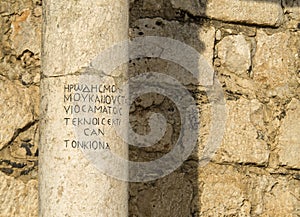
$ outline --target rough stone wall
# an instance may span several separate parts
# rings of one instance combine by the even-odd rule
[[[0,131],[0,217],[17,216],[37,216],[38,210],[38,189],[37,173],[38,163],[37,159],[38,155],[38,131],[39,97],[40,63],[41,26],[42,12],[41,1],[37,0],[7,1],[0,1],[0,99],[0,118],[1,122]]]
[[[202,143],[206,142],[209,131],[210,115],[209,102],[201,87],[186,75],[186,71],[175,64],[157,59],[146,59],[134,60],[129,64],[130,76],[149,71],[163,72],[180,80],[189,90],[197,100],[200,109],[201,128],[198,147],[185,163],[173,173],[157,181],[130,184],[129,216],[183,216],[288,216],[295,217],[300,215],[300,63],[300,0],[131,0],[130,19],[130,37],[150,35],[164,36],[179,40],[197,49],[214,68],[225,94],[228,113],[225,134],[221,145],[211,163],[204,167],[199,167],[198,161]],[[0,127],[0,216],[37,216],[38,205],[37,176],[39,86],[42,2],[38,0],[9,0],[0,2],[0,35],[1,39],[0,60],[0,119],[2,123]],[[167,119],[167,132],[162,140],[153,147],[138,149],[131,148],[130,155],[131,160],[150,160],[161,156],[171,150],[180,130],[179,114],[173,102],[160,95],[153,94],[140,97],[131,107],[131,123],[137,132],[144,133],[148,132],[147,116],[151,110],[161,112]]]
[[[164,72],[182,81],[198,101],[201,114],[201,127],[199,135],[199,147],[181,167],[171,174],[159,180],[147,183],[131,183],[130,196],[130,216],[269,216],[291,216],[295,217],[300,215],[300,182],[299,178],[300,160],[300,76],[299,72],[300,22],[300,1],[262,0],[258,1],[250,0],[172,0],[168,1],[156,0],[134,0],[131,9],[131,36],[159,35],[173,38],[192,46],[202,53],[213,66],[224,90],[228,112],[228,118],[222,143],[211,163],[204,167],[199,167],[197,153],[201,148],[201,144],[206,141],[209,130],[208,126],[210,121],[209,104],[200,86],[194,85],[185,71],[175,64],[155,59],[137,60],[132,63],[132,75],[147,71]],[[131,152],[131,158],[137,160],[154,159],[169,151],[178,137],[178,114],[172,103],[166,99],[154,95],[141,97],[132,109],[132,122],[139,133],[147,133],[147,122],[141,117],[147,117],[148,110],[161,111],[168,120],[168,132],[156,148]]]

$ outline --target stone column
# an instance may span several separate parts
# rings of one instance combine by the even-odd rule
[[[117,96],[119,93],[115,83],[116,77],[126,77],[126,67],[119,67],[113,77],[101,75],[101,69],[91,69],[91,63],[101,52],[110,47],[115,43],[126,39],[128,34],[128,0],[44,0],[43,5],[43,13],[44,17],[43,36],[41,98],[39,172],[39,185],[40,203],[39,216],[44,217],[68,216],[73,217],[87,216],[91,217],[128,216],[128,210],[127,203],[128,195],[127,183],[111,177],[101,171],[101,162],[95,158],[101,158],[103,153],[113,152],[127,158],[127,147],[115,134],[112,124],[121,125],[104,108],[109,102],[95,102],[95,97]],[[110,169],[123,170],[123,179],[127,172],[126,166],[120,165],[116,169],[112,164]],[[85,108],[92,108],[90,114]],[[101,110],[99,106],[104,106]]]

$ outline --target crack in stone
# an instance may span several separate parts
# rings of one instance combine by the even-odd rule
[[[23,128],[17,129],[14,133],[14,134],[10,140],[11,141],[7,142],[8,143],[4,145],[0,150],[1,151],[3,150],[12,144],[17,137],[18,137],[20,133],[24,132],[29,129],[29,128],[33,126],[37,123],[38,123],[39,120],[33,120],[33,121],[26,124]]]

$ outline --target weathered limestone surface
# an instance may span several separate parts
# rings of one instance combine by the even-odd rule
[[[233,73],[235,73],[238,75],[245,76],[249,70],[251,65],[251,48],[250,43],[246,41],[245,37],[242,35],[237,35],[235,36],[230,36],[224,37],[220,43],[218,43],[217,48],[218,56],[222,65],[223,66],[228,70]]]
[[[203,190],[201,193],[201,216],[274,216],[278,217],[283,216],[295,216],[299,215],[299,210],[298,208],[300,204],[299,199],[300,193],[299,184],[299,180],[290,180],[286,177],[271,176],[261,170],[253,168],[245,168],[229,166],[230,165],[224,166],[211,164],[206,167],[199,170],[199,182],[203,184]]]
[[[257,35],[257,46],[255,54],[253,61],[253,77],[254,81],[263,86],[271,90],[288,84],[293,77],[294,73],[294,67],[295,61],[297,57],[297,52],[294,47],[290,47],[290,36],[289,32],[283,33],[277,33],[269,35],[265,32],[261,30],[258,30]]]
[[[0,77],[0,83],[1,87],[0,92],[0,101],[1,99],[0,112],[1,120],[5,123],[0,126],[0,150],[10,142],[18,132],[28,125],[34,122],[38,117],[38,108],[35,102],[38,97],[38,89],[34,87],[30,88],[27,88],[19,84],[15,84],[7,79]]]
[[[23,216],[34,217],[38,216],[38,192],[37,190],[38,184],[37,180],[32,180],[26,183],[21,181],[5,175],[4,173],[0,172],[0,184],[1,182],[0,189],[0,217],[10,217]]]
[[[21,12],[21,15],[17,15],[12,23],[12,33],[11,37],[12,43],[12,48],[16,51],[17,55],[21,55],[23,51],[28,50],[36,54],[39,54],[41,49],[40,47],[41,41],[41,8],[37,8],[33,11],[29,9],[26,9]]]
[[[259,134],[259,129],[256,128],[253,122],[252,115],[263,106],[256,100],[246,100],[241,98],[235,102],[229,101],[227,102],[228,110],[228,119],[225,132],[224,138],[221,146],[217,153],[215,160],[219,162],[251,163],[263,165],[267,163],[269,156],[269,152],[267,144]]]
[[[299,208],[300,204],[299,200],[300,192],[299,187],[300,185],[299,180],[288,180],[284,178],[276,178],[278,177],[270,179],[271,183],[267,188],[267,192],[265,195],[264,201],[265,207],[263,215],[266,216],[274,216],[278,217],[283,216],[298,216],[300,213]]]
[[[265,25],[272,26],[279,26],[283,21],[283,11],[281,7],[281,0],[258,1],[238,0],[204,0],[198,1],[190,0],[186,1],[182,0],[171,0],[173,7],[187,11],[195,16],[206,16],[210,18],[227,21],[235,22],[239,22],[251,24]]]
[[[300,141],[299,137],[300,133],[300,121],[299,123],[300,115],[300,100],[292,99],[287,108],[286,115],[280,127],[278,146],[279,150],[279,160],[281,165],[296,169],[300,169]]]
[[[287,17],[288,21],[289,21],[287,26],[294,29],[297,28],[298,24],[300,20],[300,1],[298,0],[283,0],[282,3],[283,3],[284,11],[287,15]]]
[[[41,1],[23,0],[25,1],[0,1],[0,8],[0,99],[1,103],[0,108],[0,119],[1,123],[0,132],[0,217],[13,216],[29,216],[36,217],[38,214],[38,190],[37,177],[38,135],[39,103],[39,84],[41,35]]]
[[[193,153],[190,159],[178,171],[185,171],[186,177],[193,187],[192,201],[188,212],[185,207],[177,212],[188,216],[297,216],[299,203],[299,172],[291,170],[289,166],[280,163],[283,153],[277,143],[287,109],[285,105],[294,97],[299,98],[299,79],[296,72],[298,55],[297,49],[299,41],[297,31],[289,31],[284,28],[297,28],[289,26],[288,15],[284,15],[279,1],[199,1],[170,1],[172,8],[167,2],[157,1],[132,2],[132,11],[131,36],[157,35],[170,37],[181,40],[191,45],[205,55],[210,49],[211,37],[199,36],[200,40],[194,40],[201,29],[205,31],[213,25],[214,29],[213,62],[217,75],[223,86],[227,102],[228,116],[225,134],[221,145],[212,161],[219,165],[210,164],[199,170],[199,177],[195,178],[193,171],[198,169],[197,161],[201,156],[203,145],[208,138],[211,118],[209,103],[201,87],[196,88],[188,87],[193,92],[201,110],[201,127],[199,135],[198,153]],[[163,139],[156,145],[141,151],[134,149],[130,151],[130,160],[152,160],[160,157],[172,148],[168,140],[174,143],[178,135],[179,128],[176,110],[173,114],[167,112],[173,110],[173,105],[166,103],[166,98],[161,103],[161,97],[147,95],[138,99],[131,108],[132,122],[134,129],[141,134],[147,134],[147,120],[146,115],[150,110],[154,112],[161,111],[171,125]],[[191,202],[185,197],[176,196],[166,199],[173,202],[166,203],[164,209],[150,209],[149,206],[157,207],[156,201],[160,201],[166,193],[162,190],[175,183],[167,176],[160,181],[148,183],[135,183],[130,185],[130,213],[134,216],[148,216],[147,213],[165,215],[172,212],[173,208],[172,204],[177,204],[182,198],[185,204]],[[149,71],[162,71],[177,78],[184,84],[190,85],[195,83],[189,80],[188,76],[181,78],[187,72],[164,61],[144,59],[132,61],[130,65],[130,76]],[[203,16],[222,21],[210,21],[210,25],[198,18]],[[275,30],[264,26],[283,26],[285,21],[288,26]],[[298,158],[287,154],[286,159],[294,159]],[[296,10],[299,8],[291,6],[288,10]],[[263,81],[258,78],[262,75],[267,78]],[[292,130],[291,134],[298,138],[297,134]],[[190,195],[183,184],[184,192]],[[286,125],[283,129],[290,129]],[[232,22],[241,24],[228,24]],[[280,207],[279,203],[285,204]],[[285,136],[290,139],[294,137]]]
[[[215,28],[211,27],[206,27],[190,23],[183,24],[176,21],[169,21],[159,18],[154,19],[140,19],[135,21],[133,25],[135,27],[130,30],[130,37],[150,36],[154,36],[167,37],[183,42],[188,45],[195,49],[204,57],[208,64],[212,67],[213,63],[214,45],[215,32]],[[136,63],[132,70],[135,71],[142,72],[146,70],[151,67],[153,72],[166,73],[166,74],[176,78],[181,82],[186,85],[191,84],[197,84],[197,80],[187,71],[177,64],[172,62],[167,62],[157,61],[154,63]],[[148,67],[144,66],[148,64]]]
[[[221,82],[227,102],[228,116],[225,135],[222,143],[211,163],[199,169],[198,161],[210,131],[210,105],[204,90],[188,72],[178,65],[157,59],[147,59],[132,60],[129,66],[129,77],[150,71],[161,72],[174,77],[187,87],[200,108],[201,128],[198,136],[199,142],[194,152],[184,164],[173,173],[156,181],[144,183],[130,183],[128,204],[130,217],[142,216],[215,216],[294,217],[299,216],[300,180],[299,164],[300,80],[299,38],[300,0],[130,0],[130,37],[150,35],[164,36],[179,40],[193,47],[202,54],[215,69],[216,76]],[[40,73],[42,0],[0,0],[0,172],[0,217],[38,216],[37,162],[39,141],[38,131],[40,123],[38,118]],[[43,1],[58,22],[49,22],[46,31],[54,32],[44,39],[50,45],[45,47],[45,54],[58,62],[54,68],[51,62],[45,62],[45,75],[61,76],[76,73],[103,49],[110,46],[105,42],[121,40],[123,36],[119,37],[120,26],[114,25],[105,28],[104,22],[112,23],[123,6],[119,3],[110,11],[104,10],[110,2],[80,1],[56,1],[55,6],[48,4],[53,1]],[[108,177],[95,175],[99,173],[86,159],[82,165],[74,158],[67,159],[73,152],[61,152],[56,165],[48,163],[54,154],[39,162],[56,171],[57,182],[53,186],[53,197],[59,198],[58,205],[61,210],[70,205],[73,209],[70,216],[78,216],[76,212],[83,212],[87,216],[94,216],[81,205],[93,206],[95,212],[107,216],[99,207],[106,204],[86,197],[98,198],[110,191],[111,200],[120,200],[117,181],[113,181],[113,185],[97,185]],[[129,154],[131,161],[148,161],[160,158],[172,149],[180,133],[180,115],[174,103],[162,95],[148,94],[138,98],[130,107],[132,128],[138,133],[146,135],[149,129],[148,118],[152,112],[159,112],[167,118],[167,132],[157,144],[147,148],[131,148]],[[43,80],[43,89],[47,87],[52,97],[57,98],[62,83],[68,78],[75,80],[79,77],[69,76],[56,80],[52,78]],[[48,104],[54,118],[59,118],[61,105]],[[54,131],[62,122],[52,122],[48,130],[62,137],[62,130]],[[92,180],[97,180],[86,187],[86,194],[79,194],[77,188]],[[71,194],[70,185],[80,199],[68,198]],[[74,172],[86,176],[74,178]],[[84,11],[91,17],[87,23]],[[122,24],[123,17],[119,17],[117,23]],[[48,143],[54,142],[49,133]],[[53,150],[61,151],[61,147],[55,146]],[[74,170],[65,169],[68,163]],[[103,39],[99,44],[95,36]],[[66,29],[80,30],[75,33]],[[82,157],[77,151],[74,156]],[[54,7],[60,7],[62,14]],[[125,198],[122,205],[128,205]]]
[[[12,80],[16,80],[20,79],[22,83],[27,85],[32,84],[36,84],[39,82],[41,39],[41,1],[31,1],[27,0],[25,1],[18,1],[12,2],[2,1],[0,2],[1,12],[1,19],[0,24],[1,28],[0,33],[1,42],[0,57],[1,59],[0,64],[1,74]]]
[[[136,214],[137,216],[154,217],[160,217],[162,213],[161,210],[165,210],[165,217],[180,216],[189,216],[193,198],[193,187],[184,173],[180,173],[174,172],[168,176],[161,179],[156,182],[154,186],[148,187],[141,185],[131,191],[130,195],[135,206],[133,206],[131,212]]]

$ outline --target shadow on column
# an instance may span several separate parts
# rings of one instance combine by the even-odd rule
[[[199,216],[199,195],[198,170],[198,156],[196,151],[198,148],[196,147],[191,155],[184,161],[180,167],[170,174],[153,181],[136,183],[129,183],[129,216],[150,217],[156,217],[195,216]],[[183,11],[174,9],[169,1],[158,0],[154,1],[150,0],[136,0],[130,6],[130,37],[157,36],[166,37],[180,41],[196,49],[200,54],[206,50],[206,46],[201,40],[199,36],[199,31],[206,21],[199,17],[193,17]],[[179,138],[180,131],[182,126],[180,112],[173,101],[161,94],[153,93],[140,96],[131,106],[130,120],[132,126],[136,133],[146,135],[150,130],[148,123],[149,117],[153,112],[162,114],[166,119],[167,125],[167,129],[162,139],[156,144],[150,147],[140,148],[129,146],[129,160],[134,161],[148,162],[162,157],[170,152]],[[130,61],[129,66],[129,77],[133,77],[148,72],[156,72],[165,74],[170,76],[182,83],[192,96],[197,99],[197,108],[202,109],[202,103],[207,103],[206,93],[196,85],[192,84],[195,79],[191,73],[176,63],[157,58],[142,58]],[[205,10],[205,4],[202,9]]]

